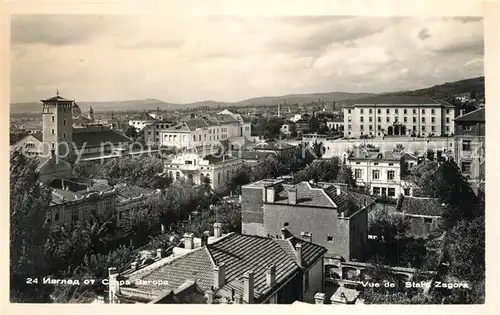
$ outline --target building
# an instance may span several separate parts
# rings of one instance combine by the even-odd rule
[[[292,132],[292,124],[290,123],[286,123],[282,125],[280,129],[280,133],[284,134],[285,135],[290,135]]]
[[[236,170],[243,164],[243,160],[239,158],[223,155],[219,156],[213,155],[206,155],[195,153],[184,152],[170,157],[165,161],[165,170],[172,179],[177,180],[181,178],[191,181],[197,184],[201,184],[204,177],[209,178],[212,189],[216,189],[220,187],[233,176]]]
[[[159,116],[160,115],[156,115],[145,111],[145,112],[141,113],[140,117],[135,118],[129,120],[128,125],[134,127],[137,131],[141,131],[143,129],[148,126],[151,126],[157,119],[155,118]]]
[[[485,109],[484,107],[455,118],[455,135],[454,139],[455,143],[455,160],[464,175],[474,182],[479,183],[485,181]]]
[[[435,100],[431,98],[423,96],[378,96],[373,98],[363,100],[363,102],[357,103],[344,107],[343,111],[344,115],[344,137],[353,137],[358,138],[362,136],[384,137],[385,136],[420,136],[424,137],[433,136],[451,136],[454,132],[454,126],[455,110],[454,106],[442,100]]]
[[[335,132],[344,132],[344,121],[340,119],[336,119],[334,120],[328,120],[326,123],[327,126],[330,131]]]
[[[51,98],[42,101],[42,109],[43,131],[41,134],[30,134],[11,146],[11,150],[21,150],[29,155],[33,155],[49,157],[54,153],[57,158],[61,158],[71,163],[76,163],[88,161],[93,161],[97,156],[100,159],[119,156],[124,152],[128,151],[131,139],[110,127],[92,123],[93,119],[93,110],[90,111],[89,118],[83,117],[80,109],[74,100],[69,100],[61,97],[57,90],[57,95]]]
[[[324,183],[312,184],[308,182],[302,182],[295,185],[285,185],[282,180],[275,180],[270,179],[259,181],[243,186],[241,199],[242,211],[242,233],[247,234],[280,238],[284,231],[289,231],[293,234],[309,238],[312,242],[327,248],[326,258],[346,260],[359,259],[364,259],[367,248],[368,232],[368,209],[372,204],[357,204],[351,197],[345,185]]]
[[[72,178],[72,165],[67,161],[61,158],[57,158],[55,155],[55,151],[51,151],[54,153],[49,156],[45,156],[39,155],[35,157],[38,161],[38,165],[36,170],[39,174],[39,180],[46,184],[51,182],[55,179],[60,178]]]
[[[181,149],[188,149],[196,147],[218,145],[220,141],[228,140],[232,141],[236,138],[250,139],[251,135],[251,124],[245,120],[238,114],[231,115],[226,113],[203,118],[193,118],[170,127],[164,130],[158,131],[159,142],[154,141],[160,146],[173,147]]]
[[[233,233],[222,235],[220,223],[215,223],[213,237],[207,231],[198,243],[192,234],[185,234],[183,241],[179,246],[168,250],[158,249],[156,257],[133,262],[128,270],[118,275],[115,268],[110,268],[108,303],[170,303],[183,292],[188,291],[186,303],[215,304],[290,304],[297,300],[314,301],[314,294],[324,289],[323,256],[326,251],[323,247],[292,236],[284,239],[277,239]]]
[[[118,220],[118,224],[121,224],[122,221],[129,219],[131,214],[141,209],[148,201],[157,196],[161,193],[161,190],[144,188],[132,185],[123,184],[119,184],[112,187],[116,192],[116,212]]]
[[[442,216],[446,207],[436,198],[412,197],[400,195],[397,202],[396,208],[395,210],[403,214],[410,219],[410,229],[407,233],[412,237],[428,238],[429,234],[439,229],[442,222]]]
[[[164,120],[154,121],[150,124],[147,125],[143,127],[146,143],[151,144],[158,144],[161,142],[160,135],[161,132],[166,130],[170,128],[175,125],[175,123],[171,121]]]
[[[358,148],[350,153],[346,160],[346,164],[351,167],[357,185],[364,187],[368,190],[370,194],[378,196],[386,196],[392,198],[396,198],[401,194],[412,196],[414,187],[411,183],[403,179],[405,173],[410,171],[412,167],[416,165],[418,158],[410,154],[397,151],[389,151],[381,152],[362,148]]]

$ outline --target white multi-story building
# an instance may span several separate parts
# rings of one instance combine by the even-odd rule
[[[353,105],[347,106],[343,109],[344,113],[344,137],[352,137],[371,136],[375,137],[392,136],[453,136],[454,128],[455,109],[453,105],[441,100],[437,101],[429,97],[399,96],[378,96]]]
[[[243,164],[243,160],[238,158],[227,156],[222,156],[208,155],[204,156],[197,153],[189,153],[185,152],[174,156],[165,162],[165,170],[172,179],[177,180],[183,178],[191,181],[197,184],[201,184],[204,177],[210,178],[211,188],[217,189],[233,176],[236,170]]]
[[[191,119],[166,129],[157,131],[159,139],[156,143],[161,146],[183,149],[215,145],[219,144],[222,140],[230,140],[238,138],[250,139],[251,135],[251,123],[245,120],[238,114],[231,115],[226,113],[220,113],[211,117]]]
[[[357,149],[348,156],[346,164],[351,167],[357,185],[368,188],[371,194],[378,196],[386,196],[392,198],[396,198],[401,194],[412,196],[414,185],[410,182],[406,181],[401,178],[417,164],[417,157],[407,153],[387,151],[385,152],[379,152],[369,151],[365,149]]]

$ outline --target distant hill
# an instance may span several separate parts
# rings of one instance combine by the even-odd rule
[[[221,102],[210,100],[184,104],[170,103],[155,99],[99,102],[81,101],[77,102],[80,106],[83,112],[87,112],[90,105],[96,111],[123,111],[128,110],[135,111],[152,110],[158,107],[163,110],[174,110],[207,106],[211,108],[233,106],[243,107],[246,106],[267,106],[282,104],[303,104],[317,101],[318,99],[328,102],[339,101],[341,106],[344,103],[353,103],[362,99],[371,97],[378,94],[366,93],[329,92],[329,93],[294,94],[279,96],[274,96],[258,97],[244,100],[237,102]],[[449,82],[423,89],[411,91],[402,91],[386,93],[381,93],[384,95],[402,95],[417,96],[426,95],[437,98],[445,98],[449,95],[474,91],[478,95],[484,95],[484,76],[453,82]],[[37,112],[41,112],[41,106],[39,102],[28,103],[12,103],[10,107],[12,113]]]

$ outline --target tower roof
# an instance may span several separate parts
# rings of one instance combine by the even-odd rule
[[[44,100],[41,100],[41,102],[73,102],[73,101],[62,97],[58,95],[55,96]]]

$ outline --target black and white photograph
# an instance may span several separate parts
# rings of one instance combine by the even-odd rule
[[[485,304],[486,107],[491,107],[485,94],[485,30],[482,16],[426,16],[312,15],[260,16],[240,15],[125,15],[111,14],[13,14],[10,23],[10,149],[9,303],[110,304],[321,304],[338,305],[438,304]]]

